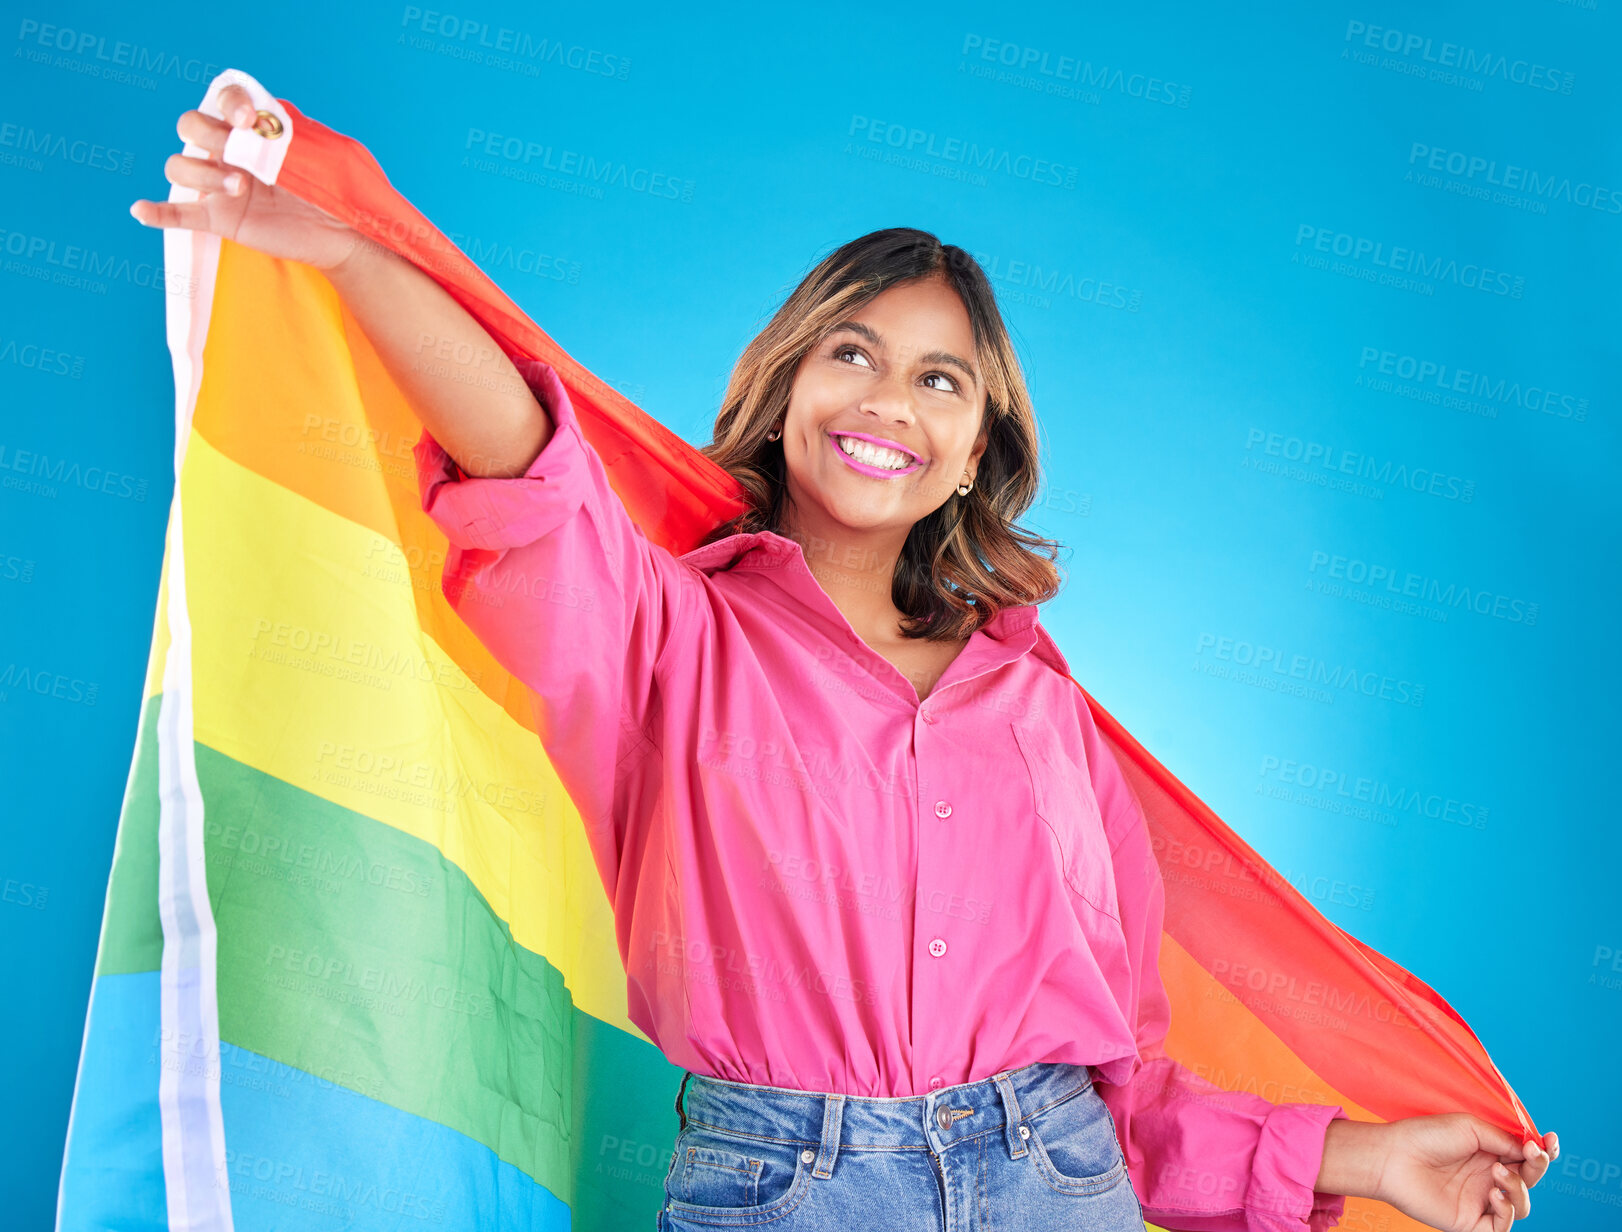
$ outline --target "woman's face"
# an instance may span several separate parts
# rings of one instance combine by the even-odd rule
[[[852,313],[805,355],[798,367],[781,433],[795,529],[836,538],[893,530],[901,540],[916,522],[941,506],[977,467],[986,443],[980,431],[985,395],[968,314],[958,295],[942,277],[933,276],[891,287]]]

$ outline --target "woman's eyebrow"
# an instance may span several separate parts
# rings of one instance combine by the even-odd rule
[[[979,377],[972,364],[953,353],[942,350],[932,350],[919,356],[919,363],[953,365],[962,370],[975,385],[979,385]],[[878,332],[863,322],[852,320],[846,320],[834,325],[829,332],[850,331],[863,337],[882,350],[887,344]]]

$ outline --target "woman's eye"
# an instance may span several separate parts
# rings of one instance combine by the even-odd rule
[[[933,372],[925,375],[923,379],[927,381],[938,380],[946,382],[944,386],[930,386],[942,392],[956,393],[961,391],[961,386],[957,379],[943,372]],[[838,346],[832,353],[832,358],[843,363],[847,355],[858,357],[864,366],[872,367],[869,359],[860,348],[849,344]]]

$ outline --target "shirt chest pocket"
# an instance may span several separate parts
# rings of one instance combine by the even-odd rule
[[[1010,723],[1028,774],[1035,817],[1050,833],[1058,867],[1069,887],[1098,911],[1118,921],[1113,869],[1102,819],[1085,764],[1065,749],[1058,731],[1042,723]]]

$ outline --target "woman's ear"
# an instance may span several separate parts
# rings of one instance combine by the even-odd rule
[[[969,455],[969,463],[976,468],[989,443],[989,417],[983,417],[980,433]]]

